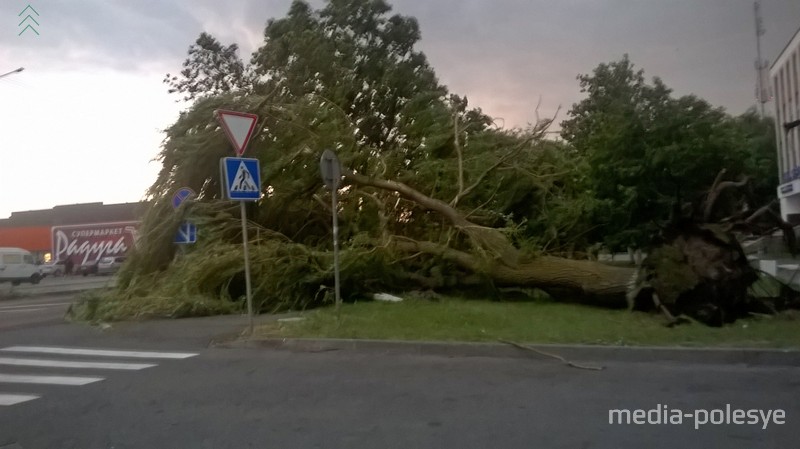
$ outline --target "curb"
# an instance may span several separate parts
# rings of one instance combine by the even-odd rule
[[[757,366],[779,366],[800,367],[800,350],[729,348],[636,347],[538,344],[530,347],[576,361],[638,363],[658,363],[721,364],[725,365],[738,364]],[[253,348],[307,352],[347,351],[361,353],[395,355],[426,355],[454,357],[534,358],[549,361],[549,357],[502,343],[482,343],[376,340],[336,339],[288,339],[274,338],[270,339],[228,341],[217,341],[212,344],[217,347],[240,348]]]

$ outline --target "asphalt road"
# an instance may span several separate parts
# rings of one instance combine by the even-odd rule
[[[57,294],[33,298],[31,297],[0,301],[0,332],[12,329],[61,323],[65,313],[75,294]]]
[[[59,323],[44,318],[53,311],[40,307],[41,321],[0,330],[0,395],[32,398],[0,409],[0,448],[349,448],[709,448],[797,448],[800,419],[800,367],[659,363],[607,363],[605,371],[578,370],[545,360],[480,357],[454,357],[370,354],[346,351],[304,352],[208,347],[213,336],[241,332],[247,321],[239,316],[120,324],[104,329]],[[727,403],[734,409],[783,409],[786,424],[752,425],[703,425],[696,429],[693,420],[686,418],[683,424],[609,424],[609,409],[654,409],[659,405],[689,413],[699,409],[724,409]],[[65,363],[100,362],[130,366],[153,365],[137,369],[66,368],[7,364],[34,359]],[[27,375],[84,378],[85,385],[64,385],[19,383]],[[74,354],[76,348],[113,351],[148,351],[133,358],[130,352]]]

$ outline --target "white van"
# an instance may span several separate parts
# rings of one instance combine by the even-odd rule
[[[0,283],[6,282],[10,282],[14,285],[18,285],[23,282],[29,282],[33,284],[38,284],[42,277],[38,267],[34,263],[33,255],[28,251],[20,248],[0,247]]]

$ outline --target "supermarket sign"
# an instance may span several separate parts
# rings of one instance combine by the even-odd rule
[[[133,221],[129,222],[120,222],[62,226],[52,227],[53,260],[58,261],[71,260],[76,267],[82,265],[93,264],[105,256],[122,256],[135,246],[138,237],[137,232],[140,222]]]

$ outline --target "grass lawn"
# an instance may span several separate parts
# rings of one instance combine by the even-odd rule
[[[343,305],[338,318],[333,307],[304,312],[300,321],[270,323],[256,328],[256,338],[292,337],[297,338],[344,338],[442,341],[494,341],[502,339],[531,343],[546,343],[624,345],[800,348],[800,314],[783,314],[775,317],[741,320],[722,328],[710,328],[698,323],[666,328],[664,317],[622,310],[609,310],[577,305],[546,302],[495,302],[452,299],[433,301],[421,299],[407,300],[400,303],[364,302]]]

